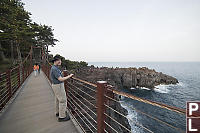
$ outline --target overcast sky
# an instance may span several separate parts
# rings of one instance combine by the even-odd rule
[[[50,48],[52,54],[59,54],[70,60],[83,60],[88,62],[95,61],[110,61],[114,62],[119,61],[200,61],[200,0],[97,0],[22,0],[25,4],[25,9],[32,13],[32,20],[38,23],[49,25],[53,27],[55,36],[60,41],[54,48]]]

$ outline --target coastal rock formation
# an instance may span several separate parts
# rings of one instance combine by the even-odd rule
[[[163,84],[174,84],[179,83],[177,79],[168,75],[164,74],[161,72],[156,72],[155,70],[149,69],[145,67],[139,68],[114,68],[100,67],[102,68],[95,67],[89,66],[91,67],[87,67],[79,69],[78,69],[72,72],[77,77],[96,84],[97,82],[98,81],[103,80],[109,82],[107,83],[116,87],[116,89],[120,89],[123,88],[128,89],[132,87],[144,87],[153,89],[156,85]],[[112,110],[108,109],[107,111],[106,109],[106,113],[114,119],[118,121],[118,122],[126,127],[126,129],[117,124],[113,121],[109,119],[105,120],[117,131],[121,133],[128,133],[131,128],[127,118],[123,116],[124,116],[128,115],[128,111],[121,106],[120,103],[113,101],[109,101],[109,106],[124,115],[122,116],[120,115]],[[91,90],[82,88],[83,91],[88,93],[92,93]],[[106,130],[110,133],[111,133],[115,132],[106,126]],[[81,93],[81,96],[86,97],[88,97],[83,93]],[[120,100],[119,97],[115,96],[115,100],[116,99]],[[91,110],[95,111],[95,107]],[[92,98],[90,102],[93,102]],[[83,101],[85,100],[80,100]]]
[[[114,86],[118,89],[123,88],[128,89],[133,87],[135,88],[140,87],[144,87],[152,89],[155,88],[156,85],[162,84],[166,84],[166,85],[170,84],[174,84],[178,83],[178,80],[175,78],[171,76],[164,74],[161,72],[157,72],[153,69],[149,69],[145,67],[137,68],[110,68],[104,67],[100,68],[96,67],[85,67],[87,68],[80,69],[75,71],[76,76],[82,79],[84,79],[90,82],[96,83],[96,81],[103,80],[108,81],[108,83]]]
[[[122,116],[115,112],[111,110],[107,110],[106,113],[110,116],[116,120],[122,125],[126,127],[127,129],[131,130],[131,126],[130,125],[127,118]],[[125,116],[129,115],[128,114],[128,111],[121,106],[120,104],[112,101],[110,101],[110,107],[119,112]],[[128,133],[130,132],[126,130],[126,129],[122,127],[118,124],[117,124],[111,120],[109,119],[105,120],[110,122],[109,123],[114,129],[120,133]],[[107,127],[106,130],[110,132],[108,133],[114,133],[114,131]]]

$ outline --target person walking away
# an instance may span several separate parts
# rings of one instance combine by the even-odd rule
[[[39,65],[38,74],[40,74],[41,65],[39,63],[38,67]]]
[[[37,63],[36,68],[37,76],[39,73],[39,65]]]
[[[33,68],[34,70],[34,74],[36,78],[37,75],[37,65],[35,64]]]
[[[66,109],[67,103],[66,105],[67,99],[64,85],[64,81],[72,77],[74,75],[72,74],[71,74],[65,77],[62,74],[61,69],[60,71],[59,67],[61,64],[61,59],[57,56],[56,55],[53,59],[53,64],[50,71],[50,76],[52,83],[52,88],[55,95],[55,113],[58,118],[58,122],[66,121],[70,120],[70,118],[68,114],[66,113]]]

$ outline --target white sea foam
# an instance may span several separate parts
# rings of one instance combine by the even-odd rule
[[[137,89],[135,88],[129,88],[132,90]]]
[[[167,93],[171,90],[169,89],[176,86],[181,86],[181,87],[185,86],[185,84],[181,82],[177,83],[179,84],[173,84],[165,85],[163,84],[155,86],[154,91],[161,93]]]
[[[146,90],[152,90],[150,88],[142,87],[141,88],[141,89]]]
[[[122,101],[120,102],[122,107],[128,111],[128,115],[126,116],[131,127],[131,132],[133,133],[137,133],[142,131],[142,129],[134,125],[136,124],[132,121],[138,122],[137,117],[137,112],[132,109],[126,105],[125,106],[124,101]]]
[[[180,82],[176,85],[183,87],[187,86],[186,85],[185,83],[181,82]]]
[[[161,85],[163,84],[155,86],[154,91],[161,93],[167,93],[171,90],[167,89],[171,86],[169,85]]]
[[[142,87],[138,88],[129,88],[132,90],[138,89],[147,90],[152,90],[150,88]]]

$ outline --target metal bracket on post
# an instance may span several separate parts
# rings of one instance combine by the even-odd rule
[[[107,82],[105,81],[97,81],[97,132],[100,133],[105,133],[105,114],[104,114],[106,109],[104,104],[105,102],[105,97],[104,97],[107,84]]]

